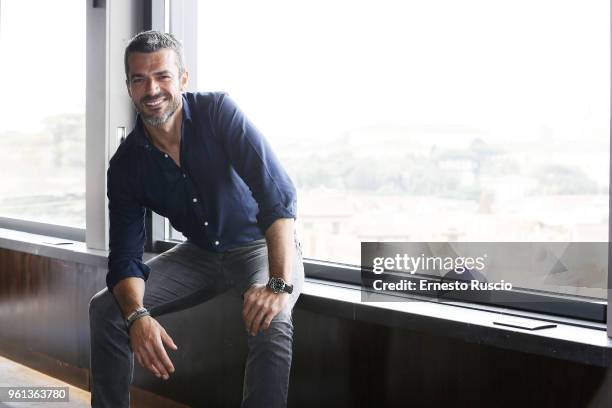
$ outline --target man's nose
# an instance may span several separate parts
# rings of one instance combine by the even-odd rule
[[[146,82],[146,90],[147,94],[153,95],[158,93],[159,89],[159,85],[157,81],[154,79],[148,79]]]

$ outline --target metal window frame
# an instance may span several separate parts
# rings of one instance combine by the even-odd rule
[[[88,248],[108,250],[108,202],[106,194],[106,174],[108,163],[121,141],[119,137],[125,134],[119,130],[132,129],[135,121],[135,111],[126,90],[123,53],[129,39],[143,28],[147,14],[147,0],[135,0],[127,2],[123,0],[88,1],[87,8],[87,60],[86,125],[86,243]]]
[[[136,0],[128,2],[121,0],[93,0],[86,3],[86,107],[85,111],[86,125],[85,131],[86,177],[86,228],[79,228],[12,218],[0,217],[0,228],[22,231],[77,241],[85,241],[88,248],[108,250],[108,222],[106,188],[106,176],[107,164],[120,142],[118,128],[132,129],[134,121],[134,111],[125,88],[125,75],[123,65],[123,51],[127,40],[143,27],[143,19],[147,14],[145,4],[147,0]]]
[[[612,214],[612,201],[610,187],[609,188],[609,215],[608,213],[609,225],[608,250],[608,306],[612,304],[612,269],[610,266],[612,258],[612,248],[611,244],[612,238],[612,217],[609,216]],[[609,121],[610,125],[610,164],[609,187],[612,180],[612,87],[611,85],[610,93],[611,109]],[[612,338],[612,307],[607,307],[607,331],[608,337]],[[610,23],[611,21],[610,33],[611,45],[612,43],[612,1],[609,2],[610,10]],[[610,77],[612,86],[612,69],[611,70]],[[612,67],[612,50],[611,52],[611,66]]]
[[[146,12],[144,30],[154,30],[164,32],[169,32],[170,26],[170,0],[150,0],[146,2],[145,14]],[[165,252],[158,247],[157,243],[164,240],[166,237],[165,218],[154,212],[146,208],[145,223],[145,230],[146,236],[145,247],[145,251],[154,252]]]
[[[197,50],[197,14],[198,0],[149,0],[150,10],[145,10],[150,18],[145,19],[145,29],[148,29],[171,33],[180,40],[183,46],[185,61],[185,65],[189,71],[189,80],[187,90],[194,91],[198,89],[197,76],[198,69]],[[167,237],[168,230],[165,218],[147,209],[145,223],[146,236],[145,251],[159,252],[169,248],[164,242]]]
[[[0,217],[0,228],[19,231],[28,233],[55,237],[68,240],[83,242],[85,241],[86,232],[84,228],[80,228],[63,225],[47,223],[36,221],[32,221],[25,219],[21,219],[5,217]]]
[[[535,311],[533,306],[527,310],[543,313],[603,323],[607,322],[607,335],[612,338],[612,309],[606,306],[612,303],[612,268],[608,267],[608,301],[580,300],[574,297],[549,294],[516,292],[516,298],[511,299],[512,307],[517,309],[516,304],[522,304],[538,305]],[[358,267],[337,264],[310,259],[305,259],[305,269],[307,277],[360,285],[360,276]],[[170,29],[180,31],[184,38],[192,38],[197,40],[197,33],[190,23],[183,23],[189,18],[197,18],[197,0],[186,0],[178,7],[172,7],[177,4],[177,0],[157,0],[161,2],[167,1],[171,3]],[[160,217],[154,213],[149,222],[149,239],[148,246],[159,251],[165,251],[178,243],[166,239],[166,229],[158,227],[165,224],[154,217]],[[197,45],[186,47],[186,54],[197,61]],[[612,259],[612,246],[610,242],[612,238],[612,220],[609,216],[609,259]],[[610,146],[610,180],[612,180],[612,142]],[[612,199],[609,193],[609,213],[612,214]],[[197,73],[197,65],[190,65]],[[503,304],[494,304],[494,306],[508,306]],[[611,24],[610,35],[612,40],[612,23]],[[610,139],[612,141],[612,125]],[[611,8],[611,22],[612,22],[612,6]],[[197,85],[197,80],[191,83]],[[612,88],[610,96],[612,102]]]
[[[4,217],[0,216],[0,228],[19,231],[28,233],[51,236],[74,241],[85,241],[86,229],[77,227],[29,220],[25,218]],[[2,9],[2,0],[0,0],[0,14]]]

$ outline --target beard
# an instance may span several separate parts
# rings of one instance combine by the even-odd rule
[[[169,119],[178,109],[180,105],[180,102],[179,98],[172,98],[170,94],[166,93],[161,93],[151,96],[143,97],[138,103],[134,103],[136,109],[139,113],[144,123],[153,127],[159,127],[165,124]],[[146,112],[148,108],[145,104],[146,102],[160,98],[161,96],[169,103],[164,110],[155,114],[149,114]]]

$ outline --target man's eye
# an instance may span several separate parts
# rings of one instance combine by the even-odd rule
[[[141,83],[142,81],[142,79],[140,78],[134,78],[136,79],[132,79],[131,83],[132,81],[132,85],[133,84]]]

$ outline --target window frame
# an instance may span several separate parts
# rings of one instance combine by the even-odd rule
[[[60,224],[48,223],[40,221],[35,221],[24,218],[6,217],[0,215],[0,228],[5,229],[12,230],[41,235],[46,235],[68,240],[83,242],[86,238],[86,228],[82,228]],[[88,56],[87,51],[88,47],[86,47],[86,59]],[[0,0],[0,11],[2,1]],[[87,122],[87,113],[85,118]],[[86,200],[86,209],[87,207],[87,198]],[[85,138],[87,133],[85,132]]]
[[[86,229],[57,224],[47,223],[20,218],[0,217],[0,228],[24,232],[34,234],[50,236],[68,240],[81,242],[85,241]]]
[[[85,170],[85,228],[81,228],[30,220],[23,218],[0,217],[0,228],[48,236],[85,243],[89,249],[108,250],[108,201],[106,195],[106,173],[108,163],[120,142],[118,128],[131,129],[134,123],[135,113],[125,88],[125,76],[123,64],[123,53],[126,40],[149,24],[152,12],[160,0],[144,0],[129,2],[118,0],[94,0],[86,4],[86,62],[85,155],[86,159]]]

